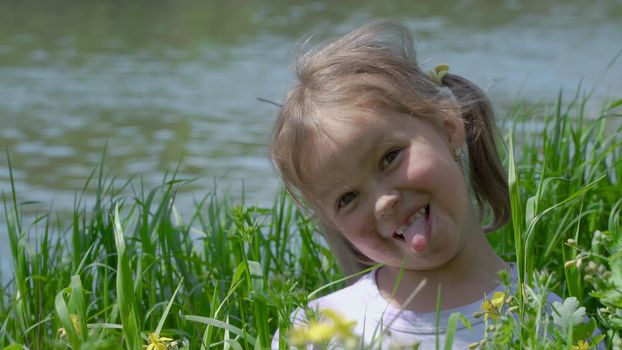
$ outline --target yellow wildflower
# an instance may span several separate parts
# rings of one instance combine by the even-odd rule
[[[327,323],[311,322],[307,330],[307,338],[310,342],[315,344],[320,343],[331,340],[336,333],[336,329],[335,329],[334,325],[328,324]]]
[[[65,329],[61,327],[61,328],[58,329],[57,332],[59,335],[61,339],[63,339],[67,337],[67,333]]]
[[[289,341],[291,345],[296,346],[298,347],[303,346],[307,343],[307,328],[306,328],[302,326],[294,326],[296,327],[292,328],[289,334]]]
[[[588,350],[590,347],[588,342],[584,340],[577,342],[577,344],[572,346],[571,350]]]
[[[356,321],[346,319],[341,315],[332,310],[326,309],[322,309],[320,312],[325,318],[321,320],[311,320],[307,326],[295,326],[290,333],[289,339],[291,344],[295,346],[302,346],[309,343],[318,344],[328,342],[334,339],[340,340],[350,345],[355,339],[353,332]],[[352,346],[348,346],[350,349]]]
[[[487,299],[482,303],[481,308],[484,313],[484,319],[486,320],[489,318],[496,320],[500,318],[501,312],[501,307],[505,304],[506,298],[506,294],[502,292],[494,292],[492,299]]]
[[[308,343],[318,344],[329,341],[335,336],[336,330],[333,324],[323,323],[316,321],[312,321],[306,326],[297,326],[292,329],[289,339],[291,344],[295,346],[302,346]]]
[[[79,320],[79,316],[76,314],[73,313],[69,315],[74,329],[77,335],[80,336],[81,336],[81,329]]]
[[[356,324],[356,320],[349,320],[345,318],[341,315],[332,310],[328,309],[324,309],[320,312],[332,321],[336,332],[339,338],[344,339],[354,337],[353,330]]]
[[[168,348],[167,342],[170,342],[174,339],[164,337],[160,337],[158,334],[152,333],[148,336],[149,341],[149,345],[147,347],[146,345],[146,350],[167,350]]]

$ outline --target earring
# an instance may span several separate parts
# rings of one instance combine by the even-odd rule
[[[454,157],[453,157],[456,162],[461,162],[463,160],[464,156],[464,152],[461,148],[457,148],[455,151],[455,153]]]

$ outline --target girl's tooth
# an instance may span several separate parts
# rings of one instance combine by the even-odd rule
[[[399,228],[396,232],[396,233],[404,235],[403,234],[404,231],[405,233],[406,228],[411,224],[417,219],[425,214],[426,214],[427,209],[427,205],[426,207],[421,208],[416,214],[410,217],[410,218],[405,225]]]
[[[408,220],[407,225],[409,225],[413,222],[419,217],[424,215],[426,211],[425,207],[423,208],[422,208],[414,215]]]
[[[400,234],[404,235],[403,234],[409,225],[410,225],[417,219],[425,214],[426,210],[425,207],[421,209],[415,214],[416,215],[411,216],[409,220],[407,221],[405,225],[401,227],[396,230],[396,233]]]

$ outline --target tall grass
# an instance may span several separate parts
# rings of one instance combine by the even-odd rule
[[[207,347],[227,341],[244,347],[269,344],[274,330],[280,327],[285,331],[291,306],[304,300],[304,291],[329,282],[337,277],[337,271],[328,250],[320,242],[310,221],[298,213],[282,193],[278,196],[272,208],[234,206],[213,191],[195,201],[195,211],[186,223],[177,212],[174,200],[177,192],[187,181],[173,177],[164,179],[161,185],[147,192],[130,182],[116,186],[114,180],[105,176],[103,164],[87,181],[96,181],[96,199],[88,208],[78,196],[70,225],[51,230],[49,213],[38,219],[29,227],[23,227],[19,205],[13,190],[3,198],[13,259],[14,275],[5,289],[0,309],[2,319],[0,345],[15,343],[33,349],[64,348],[118,348],[120,343],[129,349],[135,349],[146,343],[147,334],[154,333],[169,299],[173,301],[169,314],[159,332],[166,337],[191,341],[192,348]],[[45,228],[42,237],[32,233],[41,224]],[[62,341],[56,333],[61,327],[67,336]],[[72,326],[71,315],[77,315],[77,328]],[[171,297],[179,283],[181,287],[176,297]]]
[[[281,331],[280,345],[285,349],[292,309],[305,304],[311,291],[329,285],[322,293],[338,289],[342,284],[329,284],[342,277],[311,221],[296,209],[281,191],[270,208],[235,204],[213,191],[195,200],[194,212],[180,215],[175,205],[176,194],[189,181],[170,174],[155,188],[146,191],[139,178],[120,184],[104,172],[104,163],[86,179],[84,189],[96,185],[95,201],[86,203],[83,192],[77,194],[70,223],[53,224],[53,212],[45,213],[26,225],[22,217],[23,204],[18,203],[11,173],[10,189],[2,196],[8,236],[0,238],[11,245],[13,271],[0,302],[0,347],[11,349],[138,349],[148,344],[180,349],[231,349],[268,347],[275,330]],[[611,315],[622,314],[622,272],[613,265],[621,263],[622,238],[620,213],[622,209],[622,166],[619,116],[622,99],[608,105],[598,116],[585,116],[585,99],[576,99],[565,105],[560,97],[552,112],[518,104],[507,120],[511,120],[507,157],[514,222],[489,236],[494,247],[504,258],[517,262],[520,279],[526,286],[543,285],[563,297],[576,297],[598,321],[607,342],[612,345],[620,335],[622,324]],[[528,289],[519,288],[517,297],[521,304],[516,312],[521,323],[511,331],[515,348],[543,345],[533,327],[541,326],[530,318]],[[534,133],[526,130],[533,120],[544,121],[543,129]],[[596,230],[609,244],[593,243]],[[586,270],[589,260],[599,265],[596,272]],[[594,283],[594,275],[607,283]]]
[[[561,92],[552,113],[544,115],[544,127],[537,133],[524,130],[526,126],[540,116],[533,109],[518,105],[510,119],[512,123],[509,134],[508,173],[513,218],[512,223],[490,237],[496,250],[509,260],[517,261],[520,283],[530,286],[535,285],[539,270],[551,272],[558,277],[556,284],[550,287],[561,297],[575,297],[588,307],[589,312],[598,319],[604,320],[598,311],[603,305],[594,297],[593,285],[584,281],[585,271],[581,270],[583,260],[607,260],[604,256],[592,253],[589,248],[595,248],[594,232],[606,231],[613,244],[607,255],[622,255],[622,239],[620,229],[620,206],[622,202],[622,163],[621,152],[622,140],[621,99],[610,103],[596,116],[585,116],[585,109],[588,99],[575,98],[569,104],[563,105]],[[520,322],[526,326],[519,333],[522,344],[537,344],[538,333],[533,331],[533,325],[524,319],[525,306],[521,304],[518,313]],[[622,293],[622,274],[610,282],[617,286],[618,293]],[[518,289],[519,303],[525,301],[524,289]],[[620,335],[620,326],[614,331],[605,325],[604,330]],[[523,140],[519,145],[513,141],[517,134]],[[614,308],[621,309],[622,302],[621,298]],[[574,266],[570,262],[579,262]]]

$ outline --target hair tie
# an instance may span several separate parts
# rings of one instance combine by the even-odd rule
[[[428,74],[429,78],[435,83],[440,86],[444,85],[443,84],[442,80],[445,75],[448,74],[449,68],[448,64],[439,64],[434,67],[434,69],[429,71]]]

